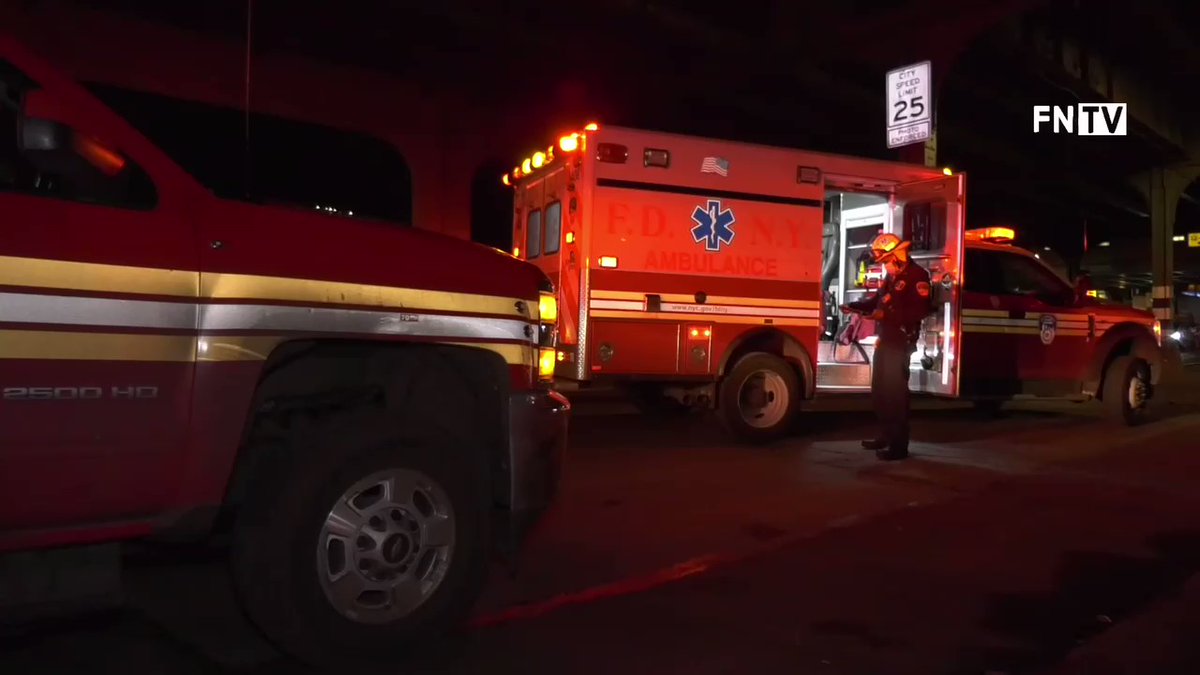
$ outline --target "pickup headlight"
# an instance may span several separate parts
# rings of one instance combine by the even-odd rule
[[[556,363],[557,319],[558,308],[556,296],[552,293],[542,292],[539,297],[538,340],[538,371],[539,379],[543,381],[552,381],[554,376]]]
[[[551,293],[541,293],[539,299],[539,320],[544,323],[554,324],[557,320],[557,311],[558,309],[556,296]]]

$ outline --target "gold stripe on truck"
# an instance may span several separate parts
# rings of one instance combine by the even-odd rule
[[[0,359],[49,360],[135,361],[144,362],[224,362],[265,360],[274,348],[290,338],[279,336],[215,336],[198,338],[187,336],[110,333],[7,330],[0,330]],[[434,343],[483,349],[497,353],[510,365],[530,365],[534,347],[516,344],[440,341]]]
[[[0,256],[0,285],[86,291],[210,299],[273,300],[416,310],[432,310],[512,316],[521,316],[515,307],[519,298],[317,280],[235,274],[227,274],[66,261]]]

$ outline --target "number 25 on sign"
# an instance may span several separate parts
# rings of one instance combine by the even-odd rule
[[[926,141],[932,134],[932,117],[930,96],[931,70],[930,62],[926,61],[890,71],[886,78],[888,114],[887,123],[888,147],[891,148]]]

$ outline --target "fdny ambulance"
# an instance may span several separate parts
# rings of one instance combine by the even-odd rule
[[[1019,395],[1077,396],[1103,399],[1117,416],[1130,423],[1140,416],[1159,371],[1161,339],[1151,314],[1095,301],[1060,278],[1032,254],[1012,246],[1012,230],[966,231],[965,176],[904,164],[590,124],[529,157],[501,180],[514,188],[514,254],[545,270],[559,292],[557,378],[564,389],[604,382],[626,386],[641,402],[714,407],[729,430],[746,441],[764,442],[786,433],[803,401],[818,394],[868,392],[874,339],[869,326],[853,325],[836,308],[871,292],[880,277],[869,268],[869,244],[879,233],[892,232],[912,242],[912,259],[931,273],[934,311],[925,321],[911,364],[910,385],[913,392],[979,401],[985,407]]]

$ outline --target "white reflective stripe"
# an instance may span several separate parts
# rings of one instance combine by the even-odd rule
[[[71,296],[0,293],[0,321],[9,322],[55,324],[82,326],[100,326],[194,330],[197,324],[197,304]]]
[[[53,324],[74,326],[123,327],[206,332],[239,330],[400,335],[530,341],[532,337],[526,334],[526,322],[514,319],[309,307],[233,304],[205,304],[9,293],[0,293],[0,322]]]
[[[529,340],[524,330],[528,324],[519,320],[426,314],[264,305],[243,305],[210,304],[202,306],[200,325],[201,331],[255,330],[301,332],[323,332],[440,337],[463,337],[508,340]]]
[[[643,301],[627,300],[612,300],[594,299],[590,301],[590,307],[597,309],[614,309],[641,310],[645,308],[645,304]]]
[[[1014,326],[1027,326],[1032,327],[1038,324],[1037,319],[1014,319],[994,317],[981,318],[979,317],[964,317],[961,322],[965,325],[971,325]]]
[[[950,335],[952,331],[951,314],[951,302],[945,302],[944,306],[942,330],[942,337],[943,341],[942,382],[943,386],[948,385],[949,370],[951,354],[950,347]]]
[[[696,314],[731,314],[753,316],[787,317],[800,318],[819,318],[819,309],[801,309],[771,308],[733,305],[670,303],[665,302],[660,304],[660,311],[664,312]]]

